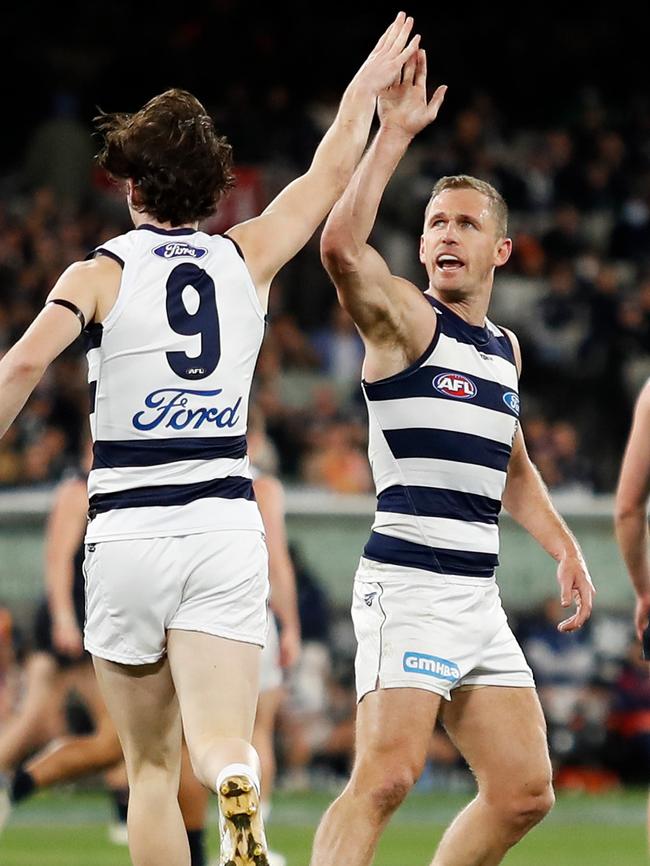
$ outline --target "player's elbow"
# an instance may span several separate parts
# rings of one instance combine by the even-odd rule
[[[327,224],[322,234],[320,247],[321,259],[323,265],[331,276],[339,272],[347,272],[357,269],[360,252],[349,233],[342,230],[340,226]]]
[[[617,527],[621,527],[633,521],[646,521],[647,510],[645,502],[640,502],[630,499],[619,497],[616,501],[614,515],[614,522]]]
[[[9,381],[18,383],[25,382],[38,381],[44,373],[46,366],[39,357],[19,350],[8,353],[3,362],[6,366],[6,376]]]

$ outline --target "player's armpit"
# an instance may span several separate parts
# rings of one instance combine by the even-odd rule
[[[436,319],[432,309],[418,288],[409,281],[391,274],[383,258],[371,246],[366,245],[353,257],[328,244],[326,235],[321,249],[322,261],[336,288],[340,303],[351,316],[367,345],[403,344],[407,354],[419,355],[431,341],[435,328]]]

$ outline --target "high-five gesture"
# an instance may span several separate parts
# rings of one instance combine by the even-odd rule
[[[379,96],[378,111],[382,127],[387,128],[391,127],[400,129],[408,136],[412,138],[436,118],[447,89],[445,85],[439,86],[429,101],[427,101],[427,72],[426,53],[422,48],[411,55],[405,63],[401,72]]]
[[[406,16],[404,12],[399,12],[395,19],[381,37],[352,81],[352,85],[363,83],[377,94],[389,86],[395,79],[400,77],[404,65],[416,56],[420,41],[420,36],[416,35],[409,40],[413,25],[413,18]]]

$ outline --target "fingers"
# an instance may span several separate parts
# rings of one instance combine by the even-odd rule
[[[571,603],[573,582],[573,574],[568,569],[564,569],[562,574],[562,570],[558,573],[558,577],[560,585],[560,599],[562,607],[567,607]]]
[[[426,91],[427,64],[426,53],[425,49],[419,49],[416,56],[416,65],[414,81],[415,85],[422,88]]]
[[[405,12],[400,11],[394,20],[389,26],[380,38],[375,47],[374,50],[376,52],[382,49],[390,41],[390,45],[394,40],[396,35],[403,25],[406,18]]]
[[[585,578],[581,583],[581,585],[573,589],[573,594],[576,605],[576,613],[572,616],[562,621],[558,626],[558,630],[562,632],[568,632],[580,629],[584,625],[591,615],[593,604],[593,595],[595,591],[589,579]],[[562,599],[564,596],[564,586],[562,589]]]
[[[414,51],[407,60],[402,71],[402,83],[409,85],[413,85],[416,79],[416,74],[419,55],[423,52],[419,51]],[[420,38],[416,36],[412,42]]]
[[[408,16],[403,22],[399,29],[392,38],[392,43],[390,35],[383,47],[393,57],[399,55],[404,49],[412,29],[414,21],[412,17]]]
[[[428,104],[427,110],[427,114],[429,122],[435,119],[444,100],[447,90],[447,85],[442,85],[437,88]],[[426,66],[425,68],[425,76],[426,74]]]
[[[417,33],[411,40],[407,46],[402,49],[397,57],[397,62],[400,67],[404,66],[414,54],[418,52],[421,37]]]

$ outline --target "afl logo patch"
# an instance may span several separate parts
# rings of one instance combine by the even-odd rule
[[[188,257],[194,259],[202,259],[207,253],[207,248],[196,247],[184,242],[168,242],[153,249],[153,253],[157,256],[165,259],[169,259],[179,257]]]
[[[433,384],[434,388],[445,395],[462,399],[470,399],[477,395],[477,388],[474,382],[467,377],[461,374],[450,372],[439,373],[434,379]]]
[[[508,391],[503,396],[503,400],[510,410],[517,416],[519,416],[520,408],[520,398],[518,394],[514,392]]]

